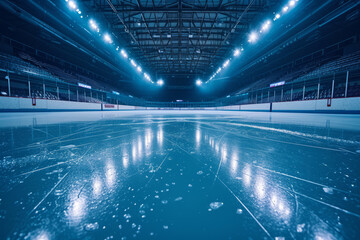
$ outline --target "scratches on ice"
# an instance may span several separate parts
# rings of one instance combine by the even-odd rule
[[[31,215],[45,200],[56,188],[65,178],[66,177],[68,176],[69,172],[68,172],[51,188],[50,190],[38,203],[29,213],[28,215]]]
[[[282,133],[291,135],[296,136],[304,137],[313,138],[321,140],[326,140],[335,142],[339,143],[354,144],[360,144],[360,142],[351,140],[342,139],[325,136],[322,136],[314,134],[303,133],[301,132],[275,128],[260,126],[247,124],[239,123],[238,123],[216,122],[222,124],[238,126],[252,128],[269,131]]]
[[[327,185],[319,183],[313,181],[298,177],[288,174],[280,172],[273,170],[260,166],[253,164],[251,165],[255,167],[256,167],[268,172],[284,176],[290,178],[308,183],[319,186],[320,187],[325,188],[329,188],[334,190],[340,192],[355,196],[360,197],[360,195],[352,193],[349,191],[343,190],[335,187],[331,187]]]
[[[84,154],[79,158],[75,159],[71,159],[67,161],[63,162],[59,162],[55,164],[51,165],[41,168],[40,168],[30,171],[16,175],[15,177],[17,177],[30,174],[44,170],[50,168],[64,164],[72,162],[78,160],[76,161],[80,161],[89,151],[92,147],[91,145]]]
[[[250,215],[260,227],[266,234],[266,235],[272,239],[274,239],[270,234],[269,232],[260,222],[255,216],[246,206],[239,198],[240,197],[236,196],[234,192],[219,178],[217,178],[225,187],[233,196],[243,207]]]
[[[321,204],[337,210],[353,216],[359,218],[360,218],[360,214],[347,210],[329,203],[314,198],[298,192],[297,191],[293,191],[293,193],[297,195],[308,199],[319,203]],[[289,192],[289,190],[283,187],[278,185],[278,187],[288,192]]]
[[[214,128],[216,123],[212,124],[206,123],[199,123],[205,125],[210,125],[213,129],[214,130],[216,130],[224,132],[244,138],[247,138],[252,140],[256,139],[262,141],[269,141],[282,143],[287,144],[312,148],[325,150],[339,152],[347,152],[352,154],[356,154],[357,153],[341,148],[332,148],[317,146],[306,144],[297,143],[288,141],[285,141],[267,138],[261,137],[251,136],[247,136],[243,134],[241,135],[239,134],[235,131],[224,131],[224,129],[219,127],[215,128]],[[239,123],[231,123],[240,126],[258,128],[264,130],[268,130],[272,129],[272,128],[268,129],[265,128],[267,127],[262,127],[254,125],[243,124]],[[340,141],[344,139],[338,139],[337,143],[338,142],[342,142]],[[277,129],[273,128],[274,129],[277,130],[282,131],[282,129]],[[352,140],[353,144],[356,144],[356,142]],[[311,133],[308,137],[312,136]],[[343,140],[345,141],[349,141],[351,140]],[[229,123],[224,123],[227,124],[231,124]],[[322,137],[324,136],[320,136],[318,137]],[[324,137],[324,141],[326,137]],[[332,138],[330,139],[334,139],[336,138]],[[220,123],[222,122],[217,122]],[[287,131],[289,130],[284,130]],[[317,136],[319,135],[314,135]]]
[[[217,176],[215,179],[219,180],[234,197],[243,207],[250,215],[254,220],[260,227],[265,233],[269,238],[274,239],[270,234],[269,232],[260,222],[255,216],[246,206],[239,198],[239,197],[235,195],[233,191],[219,178]],[[194,157],[187,151],[179,146],[179,145],[168,139],[166,139],[170,142],[174,144],[173,145],[177,146],[178,148],[186,153],[192,158]],[[198,159],[195,158],[195,160],[199,161],[203,163],[203,162]],[[214,172],[213,172],[210,170],[211,173],[215,175]]]
[[[222,162],[224,161],[223,156],[222,154],[219,161],[219,163],[218,168],[214,179],[214,183],[215,181],[218,177],[219,172],[221,167]],[[226,134],[225,132],[221,137],[219,141],[219,145],[221,145],[223,138]]]

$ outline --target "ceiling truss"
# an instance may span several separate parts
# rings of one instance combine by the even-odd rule
[[[200,76],[210,75],[222,62],[239,43],[243,42],[248,33],[251,24],[255,17],[268,9],[267,0],[181,0],[177,1],[171,0],[90,0],[85,2],[96,14],[100,14],[107,20],[112,31],[119,39],[123,39],[126,45],[122,46],[136,58],[141,60],[142,65],[159,76],[171,74],[188,75],[196,74]]]

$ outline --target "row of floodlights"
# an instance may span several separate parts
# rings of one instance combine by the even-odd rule
[[[275,13],[274,17],[271,22],[271,20],[266,20],[258,31],[254,31],[249,34],[248,41],[250,44],[254,44],[259,39],[260,35],[261,34],[265,33],[270,29],[272,22],[274,22],[278,20],[282,15],[283,14],[287,13],[292,7],[294,7],[299,0],[290,0],[287,5],[286,5],[282,8],[281,13]],[[206,83],[214,79],[216,76],[218,74],[224,69],[228,66],[232,59],[231,57],[224,62],[222,66],[218,68],[214,74],[204,83]],[[237,57],[241,55],[242,51],[245,49],[241,48],[236,48],[233,52],[233,57]],[[199,79],[195,82],[197,86],[201,86],[203,82]]]
[[[131,65],[135,68],[137,72],[142,73],[145,79],[150,82],[154,83],[149,75],[145,72],[143,73],[143,71],[142,67],[138,64],[136,63],[134,59],[130,58],[124,49],[120,49],[120,53],[122,57],[129,60]],[[75,11],[79,14],[82,19],[83,17],[82,13],[80,10],[74,0],[65,0],[68,4],[69,8]],[[89,21],[89,25],[92,30],[98,32],[96,33],[100,33],[100,29],[98,24],[97,23],[94,19],[90,19]],[[110,34],[106,33],[103,34],[103,39],[106,43],[113,44],[114,42]],[[163,86],[165,82],[161,79],[160,79],[155,82],[159,86]],[[116,50],[119,51],[119,47],[117,47]]]

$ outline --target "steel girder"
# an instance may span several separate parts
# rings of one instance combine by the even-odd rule
[[[212,73],[232,51],[236,47],[236,43],[242,43],[248,32],[253,19],[258,15],[268,10],[267,0],[181,0],[177,1],[171,0],[92,0],[85,2],[92,11],[102,15],[108,22],[112,32],[127,43],[124,48],[134,56],[142,59],[141,64],[159,75],[195,73],[200,76]]]

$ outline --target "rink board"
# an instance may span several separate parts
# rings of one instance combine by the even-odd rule
[[[237,111],[284,112],[303,112],[334,113],[360,113],[360,97],[328,99],[312,100],[285,102],[263,103],[256,104],[234,105],[218,107],[186,108],[167,108],[145,107],[132,106],[113,104],[90,103],[56,100],[38,99],[11,97],[0,97],[0,111],[7,112],[45,111],[110,111],[133,110],[214,110]]]

